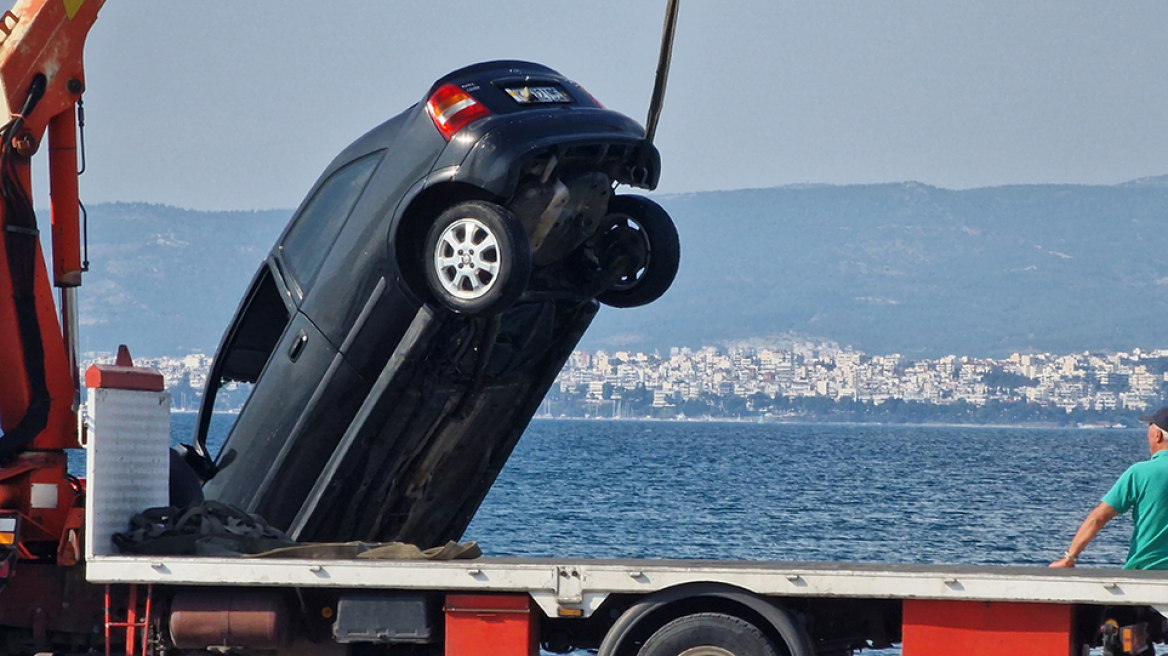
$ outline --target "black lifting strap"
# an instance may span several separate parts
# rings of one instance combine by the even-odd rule
[[[22,184],[13,159],[17,154],[13,152],[12,138],[18,134],[24,125],[23,117],[29,115],[44,93],[45,79],[39,74],[34,81],[22,112],[0,133],[3,143],[0,152],[0,191],[4,206],[3,229],[0,233],[6,252],[22,352],[30,393],[30,402],[23,417],[14,429],[0,436],[0,465],[5,464],[24,450],[47,426],[51,401],[47,385],[44,349],[36,310],[35,287],[35,268],[38,234],[32,202]]]

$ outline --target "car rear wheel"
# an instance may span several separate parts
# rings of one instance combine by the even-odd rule
[[[609,205],[608,226],[600,238],[609,242],[609,247],[624,251],[632,260],[621,277],[607,290],[597,297],[605,305],[622,308],[637,307],[657,300],[668,290],[677,274],[680,258],[680,247],[676,227],[666,211],[648,198],[634,195],[614,196]]]
[[[472,315],[497,313],[512,305],[525,290],[532,268],[529,242],[519,222],[510,211],[496,204],[483,201],[469,201],[454,205],[442,213],[429,230],[424,246],[426,279],[431,292],[440,304],[457,313]]]
[[[698,613],[673,620],[652,634],[638,652],[638,656],[777,656],[781,653],[775,647],[771,640],[754,625],[736,617],[719,613]]]

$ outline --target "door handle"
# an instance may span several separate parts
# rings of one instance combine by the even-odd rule
[[[301,329],[298,334],[290,346],[288,352],[288,356],[291,361],[294,362],[300,357],[308,340],[308,336],[306,332]]]

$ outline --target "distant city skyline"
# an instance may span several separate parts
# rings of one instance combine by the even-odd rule
[[[1017,353],[1002,359],[950,355],[934,359],[912,359],[899,354],[872,355],[828,341],[811,341],[793,338],[783,343],[696,348],[674,347],[667,354],[620,351],[574,351],[553,385],[552,396],[570,395],[585,403],[618,402],[632,390],[643,396],[647,412],[672,416],[687,402],[714,397],[744,399],[753,404],[761,400],[816,398],[878,405],[893,400],[932,405],[965,404],[979,408],[989,403],[1024,403],[1062,411],[1141,412],[1168,397],[1168,348],[1143,349],[1109,353]],[[213,358],[201,353],[178,358],[135,357],[136,364],[160,369],[171,392],[182,394],[175,407],[193,409],[204,386]]]
[[[1014,354],[1004,360],[951,355],[936,359],[911,359],[899,354],[872,355],[830,343],[801,342],[788,348],[714,347],[671,349],[669,356],[648,356],[642,353],[575,352],[557,380],[561,391],[585,388],[588,399],[604,399],[605,384],[625,390],[642,386],[654,392],[654,406],[663,407],[678,401],[699,399],[703,394],[749,398],[759,393],[767,397],[818,397],[878,404],[894,399],[939,405],[963,402],[980,407],[990,401],[1034,403],[1046,407],[1106,411],[1119,409],[1141,411],[1161,399],[1167,378],[1168,349],[1141,350],[1108,354]],[[1155,371],[1149,370],[1150,361],[1155,361]]]

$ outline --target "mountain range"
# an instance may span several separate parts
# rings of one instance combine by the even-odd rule
[[[682,265],[674,286],[661,300],[640,309],[603,309],[580,347],[652,350],[798,335],[831,340],[872,353],[900,353],[913,358],[945,355],[1002,356],[1016,351],[1068,353],[1168,346],[1168,331],[1158,324],[1168,320],[1168,175],[1116,185],[1021,185],[952,191],[914,182],[851,186],[805,185],[655,197],[675,219],[682,242]],[[292,211],[203,212],[158,205],[119,203],[90,207],[89,254],[92,264],[81,292],[82,350],[104,352],[128,342],[134,352],[156,356],[213,351],[253,274]]]

